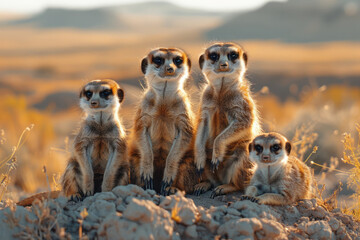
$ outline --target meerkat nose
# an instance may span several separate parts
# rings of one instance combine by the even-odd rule
[[[262,160],[266,162],[270,160],[270,156],[266,155],[263,155],[262,158]]]
[[[93,108],[97,108],[99,106],[99,102],[97,101],[91,101],[91,107]]]
[[[174,71],[173,67],[167,67],[166,70],[168,73],[173,73]]]
[[[228,63],[226,62],[224,63],[223,63],[219,66],[223,67],[227,67],[228,65]]]

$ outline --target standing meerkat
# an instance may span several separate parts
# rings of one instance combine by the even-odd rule
[[[189,75],[191,64],[190,60],[184,51],[177,48],[159,48],[150,52],[141,62],[141,68],[147,82],[147,87],[137,111],[131,138],[131,150],[129,151],[131,167],[131,182],[139,184],[144,184],[144,189],[153,189],[163,195],[168,195],[173,188],[177,188],[191,193],[196,182],[196,175],[192,155],[192,143],[194,127],[193,115],[188,97],[183,86]]]
[[[312,178],[310,169],[304,163],[294,156],[289,156],[291,149],[291,144],[283,135],[276,133],[266,133],[256,137],[250,145],[249,143],[250,160],[256,164],[253,177],[251,178],[250,185],[247,187],[245,195],[254,199],[261,204],[280,205],[290,204],[301,199],[311,198],[311,190]]]
[[[211,197],[244,189],[251,176],[251,163],[248,158],[248,145],[253,138],[260,132],[260,127],[258,121],[258,115],[254,101],[251,95],[250,84],[244,77],[247,65],[247,55],[239,45],[232,43],[216,43],[206,49],[205,53],[199,57],[199,61],[200,67],[208,83],[202,94],[195,144],[195,164],[202,181],[195,186],[195,194],[198,195],[208,190],[213,186],[216,187],[212,192]]]
[[[118,185],[124,185],[128,183],[129,173],[129,165],[127,159],[125,133],[119,119],[118,113],[120,105],[124,98],[124,92],[114,80],[92,80],[83,87],[80,96],[80,106],[86,115],[82,123],[80,130],[75,139],[73,145],[73,151],[62,178],[62,191],[65,196],[78,200],[96,192],[109,191],[114,187]]]

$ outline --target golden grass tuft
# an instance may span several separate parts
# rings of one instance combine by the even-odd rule
[[[16,169],[17,161],[17,154],[19,150],[24,144],[26,140],[29,135],[28,134],[32,129],[34,126],[32,123],[30,126],[25,128],[25,129],[20,136],[16,146],[13,147],[12,150],[11,154],[7,157],[0,161],[0,170],[1,170],[7,167],[7,168],[4,173],[1,174],[0,191],[0,203],[5,193],[10,182],[10,174],[12,170]]]
[[[342,161],[347,164],[351,165],[352,167],[348,172],[348,185],[354,189],[355,193],[351,196],[354,200],[352,206],[343,208],[343,210],[345,213],[353,215],[356,220],[360,222],[360,125],[357,123],[356,129],[358,134],[358,138],[357,140],[348,133],[345,133],[343,141],[344,149]]]

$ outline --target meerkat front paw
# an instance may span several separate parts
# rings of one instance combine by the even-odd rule
[[[259,199],[255,197],[244,195],[240,197],[240,201],[248,200],[255,203],[259,203]]]
[[[198,196],[204,193],[210,189],[211,187],[211,183],[209,182],[202,182],[200,183],[195,185],[193,194],[196,196]]]
[[[82,198],[83,196],[83,198],[87,196],[90,196],[94,194],[94,182],[93,180],[84,186],[86,187],[83,190]]]
[[[153,168],[151,167],[145,167],[140,170],[141,182],[142,183],[144,184],[144,190],[149,189],[153,190],[154,189],[153,184]]]
[[[222,148],[224,148],[218,143],[219,142],[215,140],[214,142],[214,146],[213,151],[211,165],[211,169],[213,172],[218,169],[219,164],[223,161],[224,151]]]
[[[165,196],[169,195],[170,188],[173,182],[173,180],[169,179],[171,180],[164,180],[161,182],[161,186],[160,193],[161,195]]]
[[[152,190],[154,189],[153,184],[153,179],[152,177],[148,175],[142,174],[141,177],[141,183],[144,184],[144,188],[145,190],[149,189]]]
[[[195,154],[195,158],[196,170],[199,177],[200,179],[202,174],[203,173],[206,161],[206,154],[201,151],[197,151],[197,154]]]
[[[74,194],[69,197],[68,200],[69,201],[75,202],[79,202],[83,200],[84,196],[85,195],[81,192]]]

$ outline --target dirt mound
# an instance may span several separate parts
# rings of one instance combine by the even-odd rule
[[[55,200],[36,204],[29,208],[17,207],[8,207],[0,211],[0,230],[3,239],[40,237],[55,239],[72,237],[78,238],[80,229],[82,235],[92,239],[96,238],[101,239],[212,239],[216,236],[233,239],[289,239],[309,239],[356,239],[360,233],[359,224],[350,216],[342,214],[339,209],[329,212],[317,205],[315,200],[304,200],[293,206],[275,207],[259,204],[248,201],[238,201],[240,195],[221,196],[214,199],[208,198],[209,193],[196,197],[187,198],[181,193],[171,196],[165,197],[157,195],[151,190],[146,190],[134,185],[115,187],[112,192],[98,193],[78,203],[69,202],[64,198],[59,198]]]

